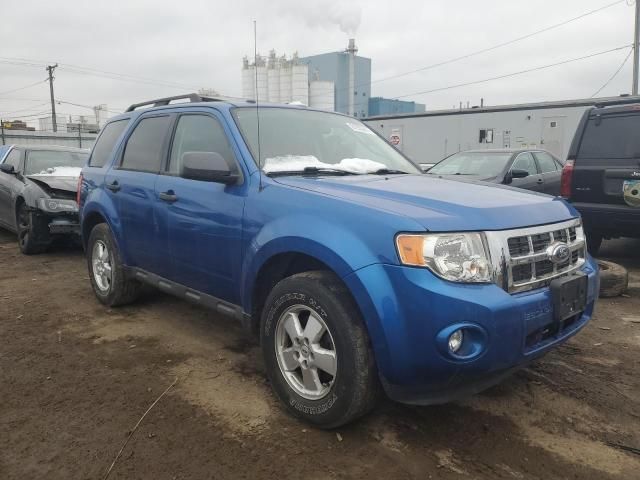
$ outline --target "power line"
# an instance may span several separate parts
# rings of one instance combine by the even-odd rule
[[[452,85],[429,90],[422,91],[393,97],[395,99],[403,98],[411,96],[422,95],[446,90],[484,83],[491,81],[507,78],[532,72],[550,68],[574,62],[587,59],[628,48],[632,45],[628,44],[623,46],[604,51],[599,52],[546,65],[541,66],[519,71],[479,80]]]
[[[48,79],[45,79],[25,86],[2,92],[0,92],[0,95],[2,95],[26,89],[39,85],[48,81]]]
[[[614,80],[614,78],[618,75],[625,65],[633,52],[633,48],[630,48],[629,52],[628,53],[619,67],[607,81],[592,95],[591,94],[591,98],[595,97]]]
[[[370,83],[377,83],[393,79],[446,65],[481,54],[489,52],[521,41],[532,37],[539,34],[547,32],[586,17],[625,2],[627,0],[618,0],[564,21],[516,38],[479,50],[457,57],[430,65],[406,72],[376,80]]]
[[[49,104],[46,102],[44,103],[26,108],[11,111],[7,112],[0,112],[0,114],[5,115],[10,115],[15,113],[38,109],[38,108]]]

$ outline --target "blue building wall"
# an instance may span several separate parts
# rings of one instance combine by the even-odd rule
[[[335,108],[337,112],[348,113],[349,99],[349,61],[348,54],[343,52],[333,52],[300,58],[301,63],[309,65],[309,81],[316,80],[334,81],[335,85]],[[361,118],[369,116],[369,101],[371,89],[371,59],[355,55],[354,62],[354,108],[356,117]]]
[[[425,112],[425,105],[417,103],[413,101],[405,101],[380,97],[373,97],[369,99],[369,104],[368,108],[369,116],[386,115],[392,114],[415,113]]]

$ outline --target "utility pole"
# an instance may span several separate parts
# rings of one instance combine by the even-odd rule
[[[46,67],[49,77],[50,91],[51,105],[52,117],[53,131],[57,133],[57,123],[55,107],[54,91],[53,84],[54,77],[53,76],[53,72],[58,66],[57,62],[54,66],[50,65]]]
[[[633,79],[632,91],[632,95],[638,95],[638,90],[639,70],[640,60],[639,56],[640,52],[639,48],[640,38],[640,1],[636,0],[635,5],[635,20],[634,39],[633,46],[634,50]]]
[[[4,122],[1,118],[0,121],[0,128],[2,143],[2,145],[5,145],[5,139],[4,126]]]
[[[78,134],[79,144],[79,148],[82,148],[82,144],[81,127],[81,123],[78,123]]]

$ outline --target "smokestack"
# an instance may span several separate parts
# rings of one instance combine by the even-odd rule
[[[355,116],[355,61],[354,57],[358,50],[355,44],[355,39],[351,38],[353,39],[349,39],[348,47],[345,51],[349,56],[349,78],[348,80],[349,88],[348,115]]]

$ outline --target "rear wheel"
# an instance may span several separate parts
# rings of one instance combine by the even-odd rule
[[[28,207],[24,202],[18,207],[17,216],[17,222],[18,242],[21,252],[26,255],[31,255],[41,253],[47,250],[50,243],[48,239],[48,232],[43,230],[46,227]]]
[[[292,414],[321,428],[334,428],[347,423],[367,413],[374,405],[379,389],[377,372],[368,336],[359,312],[346,288],[333,273],[322,271],[299,273],[278,283],[268,297],[262,314],[261,331],[261,345],[269,377],[274,391]]]
[[[117,306],[132,303],[139,296],[141,288],[140,282],[127,276],[119,251],[107,224],[103,223],[95,226],[91,232],[87,247],[87,257],[89,273],[94,292],[99,301],[108,306]]]

